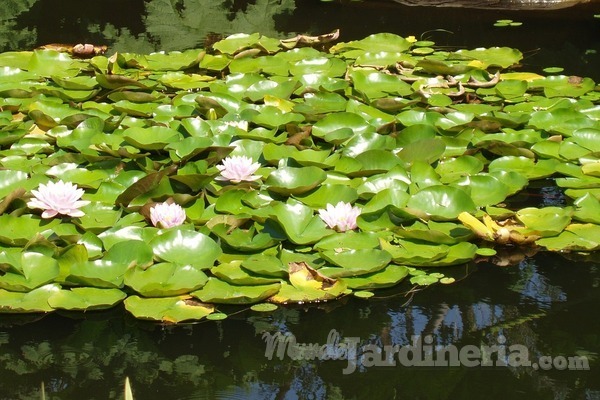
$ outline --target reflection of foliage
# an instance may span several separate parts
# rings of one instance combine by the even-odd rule
[[[35,29],[31,30],[27,29],[17,30],[15,18],[20,14],[30,9],[38,0],[3,0],[0,9],[0,49],[8,49],[13,50],[21,48],[31,47],[36,39],[36,33]]]
[[[113,48],[118,51],[127,51],[146,52],[151,48],[168,51],[202,47],[206,35],[210,33],[227,34],[244,32],[249,33],[258,32],[267,36],[279,36],[275,26],[274,16],[295,10],[295,0],[258,0],[252,4],[248,4],[246,9],[231,13],[227,0],[150,0],[146,6],[147,15],[145,19],[146,29],[146,36],[134,36],[128,29],[120,30],[111,25],[107,25],[102,31],[106,38],[114,41]]]
[[[149,385],[159,381],[168,386],[184,385],[197,387],[205,383],[205,369],[197,355],[184,354],[165,357],[145,335],[131,334],[116,327],[115,321],[84,321],[73,334],[62,339],[44,339],[10,347],[3,346],[0,356],[0,370],[5,378],[4,383],[0,385],[0,392],[9,392],[4,385],[10,384],[10,394],[19,398],[40,398],[37,393],[39,381],[45,380],[45,393],[58,394],[63,398],[79,398],[74,392],[86,387],[85,392],[92,393],[96,387],[99,398],[107,398],[99,395],[108,389],[104,386],[106,381],[120,381],[128,375],[136,385]],[[37,377],[43,375],[47,371],[52,371],[49,378]],[[108,398],[118,398],[112,389]],[[10,337],[11,341],[18,341],[17,337]]]

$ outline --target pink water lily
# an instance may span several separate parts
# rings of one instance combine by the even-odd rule
[[[253,181],[260,179],[261,175],[253,175],[261,166],[259,162],[254,163],[250,157],[242,156],[232,156],[224,159],[222,165],[217,165],[217,169],[221,170],[221,175],[215,179],[229,181],[233,183],[239,183],[242,181]]]
[[[181,225],[185,222],[186,216],[185,212],[181,206],[175,203],[162,202],[157,204],[150,209],[150,218],[153,225],[160,228],[168,228]]]
[[[331,229],[335,229],[340,232],[344,232],[348,230],[352,230],[357,228],[357,218],[361,212],[360,208],[354,207],[349,203],[341,201],[334,206],[331,204],[327,204],[326,209],[319,209],[318,212],[320,217]]]
[[[31,190],[34,197],[26,204],[31,208],[38,208],[44,210],[42,214],[42,218],[52,218],[59,214],[74,217],[80,217],[86,214],[79,209],[91,202],[80,200],[84,193],[84,190],[69,182],[64,182],[60,179],[57,183],[49,182],[46,184],[40,184],[37,190]]]

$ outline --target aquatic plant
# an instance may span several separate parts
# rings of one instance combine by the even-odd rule
[[[244,156],[231,156],[233,157],[228,157],[223,160],[221,165],[216,166],[221,173],[216,179],[229,181],[233,183],[239,183],[243,181],[254,181],[260,179],[261,175],[253,175],[260,167],[261,163],[253,163],[251,158]]]
[[[157,227],[164,228],[169,228],[183,224],[185,222],[186,216],[185,212],[179,204],[165,202],[154,205],[150,210],[150,216],[152,224]]]
[[[537,251],[586,252],[600,250],[599,89],[591,78],[528,72],[517,69],[522,52],[506,47],[452,51],[435,49],[435,43],[384,33],[353,41],[336,43],[339,31],[327,35],[278,40],[255,34],[236,34],[217,42],[210,48],[165,53],[100,55],[86,60],[48,49],[0,54],[0,271],[0,311],[16,313],[103,309],[122,303],[135,317],[168,322],[223,317],[218,304],[271,304],[254,308],[272,310],[272,305],[331,300],[351,294],[367,299],[377,289],[396,285],[405,280],[417,285],[452,282],[454,277],[428,269],[463,264],[481,257],[489,257],[504,246],[526,246]],[[559,199],[521,208],[515,201],[536,180],[552,185]],[[57,180],[73,190],[67,209],[28,197]],[[63,215],[77,218],[40,218],[35,208],[43,208],[43,216]]]
[[[326,208],[318,210],[319,215],[330,228],[338,230],[340,232],[356,229],[357,225],[356,221],[361,211],[358,207],[353,207],[351,204],[340,201],[335,206],[331,204],[327,204]]]
[[[89,201],[80,200],[85,190],[77,188],[77,185],[60,180],[57,182],[49,182],[46,184],[40,184],[37,190],[32,190],[33,198],[27,203],[28,207],[42,209],[42,218],[51,218],[59,215],[75,217],[81,217],[86,214],[80,208],[90,203]]]

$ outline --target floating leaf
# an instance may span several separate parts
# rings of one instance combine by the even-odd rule
[[[59,275],[59,266],[57,261],[51,257],[41,253],[25,251],[12,260],[6,258],[6,252],[0,253],[0,263],[5,264],[11,264],[13,268],[13,272],[9,272],[3,273],[0,277],[0,288],[6,289],[12,291],[27,292],[51,282]]]
[[[461,212],[474,212],[475,208],[475,204],[471,198],[463,190],[452,187],[437,185],[424,188],[412,196],[408,199],[407,207],[422,210],[433,218],[452,219],[456,218]]]
[[[48,303],[53,309],[78,310],[84,311],[110,308],[120,302],[128,296],[119,289],[109,289],[89,288],[85,287],[83,288],[73,288],[69,290],[61,290],[51,295],[48,299]]]
[[[252,311],[261,312],[270,312],[274,311],[278,309],[278,307],[276,304],[268,303],[258,303],[260,304],[255,304],[250,307]]]
[[[354,277],[348,277],[342,278],[349,288],[357,290],[374,289],[384,288],[394,286],[402,281],[408,274],[408,267],[397,265],[389,265],[382,270],[372,273]]]
[[[193,292],[190,294],[204,302],[223,304],[250,304],[259,302],[277,293],[280,287],[280,283],[275,283],[264,285],[233,285],[216,278],[211,277],[202,289]]]
[[[299,194],[307,192],[316,187],[326,179],[326,173],[320,168],[311,166],[311,167],[296,168],[288,167],[279,168],[275,171],[271,173],[265,182],[269,190],[282,194],[290,195],[291,194]]]
[[[214,311],[214,306],[201,303],[195,300],[184,297],[144,298],[134,295],[127,298],[124,302],[126,309],[137,318],[142,319],[152,320],[172,323],[176,323],[188,320],[199,320],[206,317]]]
[[[60,291],[60,286],[57,284],[48,284],[24,293],[8,291],[0,288],[0,311],[10,313],[29,313],[50,312],[54,310],[48,303],[49,298]]]
[[[211,268],[211,273],[218,278],[231,284],[236,285],[256,285],[276,283],[280,281],[281,278],[264,276],[258,275],[249,271],[249,269],[241,266],[243,260],[237,260],[227,263],[223,263],[215,267]]]
[[[123,282],[144,297],[164,297],[184,294],[200,288],[207,282],[208,278],[202,270],[190,265],[178,265],[171,263],[158,263],[146,268],[134,267],[129,268],[125,274]]]
[[[167,230],[153,238],[149,244],[152,248],[155,256],[164,261],[181,265],[190,265],[202,269],[210,268],[221,253],[220,247],[211,239],[202,233],[188,230],[174,229]]]
[[[388,252],[378,249],[353,249],[340,251],[336,250],[327,250],[320,253],[324,259],[337,267],[324,267],[318,270],[320,273],[328,277],[335,278],[355,276],[372,273],[380,270],[387,266],[391,261],[392,257]]]
[[[570,207],[563,208],[557,207],[545,207],[541,209],[530,207],[519,210],[516,214],[516,217],[531,231],[537,235],[542,236],[553,236],[563,231],[571,221],[571,217],[573,213],[573,209]]]

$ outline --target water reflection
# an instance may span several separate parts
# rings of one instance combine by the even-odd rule
[[[91,43],[109,46],[109,51],[144,53],[160,50],[184,50],[203,46],[208,34],[226,35],[239,32],[250,33],[258,32],[271,37],[290,37],[297,33],[322,34],[341,28],[341,41],[359,39],[376,32],[390,32],[405,36],[414,35],[421,39],[435,41],[437,45],[446,48],[506,46],[520,48],[525,54],[524,64],[528,70],[552,66],[564,67],[565,73],[596,78],[600,69],[600,44],[597,39],[598,19],[593,16],[600,13],[600,2],[595,1],[560,10],[549,11],[507,10],[471,10],[459,8],[414,7],[401,5],[390,0],[335,1],[307,0],[125,0],[9,0],[0,9],[0,51],[23,50],[50,43]],[[524,23],[519,27],[500,28],[492,26],[499,19],[511,19]]]
[[[205,38],[213,32],[222,35],[240,32],[252,33],[259,32],[270,37],[279,37],[283,34],[275,28],[275,17],[291,13],[296,7],[296,0],[267,0],[245,1],[217,0],[136,0],[109,0],[81,2],[70,0],[10,0],[10,6],[0,10],[0,50],[28,49],[37,44],[53,43],[93,42],[110,44],[111,50],[143,53],[159,50],[169,51],[203,47]]]
[[[221,322],[206,322],[173,327],[165,327],[133,320],[119,310],[88,314],[50,315],[39,321],[17,325],[18,319],[3,318],[0,333],[0,399],[39,399],[39,384],[44,381],[46,393],[61,398],[120,399],[124,377],[129,375],[137,398],[202,399],[309,399],[464,398],[479,392],[491,399],[507,397],[557,399],[599,398],[600,376],[596,357],[600,351],[600,321],[592,317],[599,300],[598,283],[600,279],[599,264],[566,261],[554,255],[539,254],[517,266],[503,267],[482,263],[469,267],[468,278],[453,285],[436,287],[415,294],[407,305],[406,287],[385,290],[379,297],[368,301],[353,299],[307,308],[282,308],[271,314],[240,312]],[[592,368],[588,371],[546,371],[525,367],[381,367],[359,367],[351,375],[342,374],[348,363],[343,360],[293,360],[288,357],[267,359],[264,332],[289,332],[301,343],[325,344],[332,328],[343,337],[356,337],[363,344],[408,346],[413,335],[431,336],[433,346],[492,346],[503,336],[508,344],[525,345],[533,361],[540,356],[588,356]],[[222,309],[230,314],[240,308]]]

